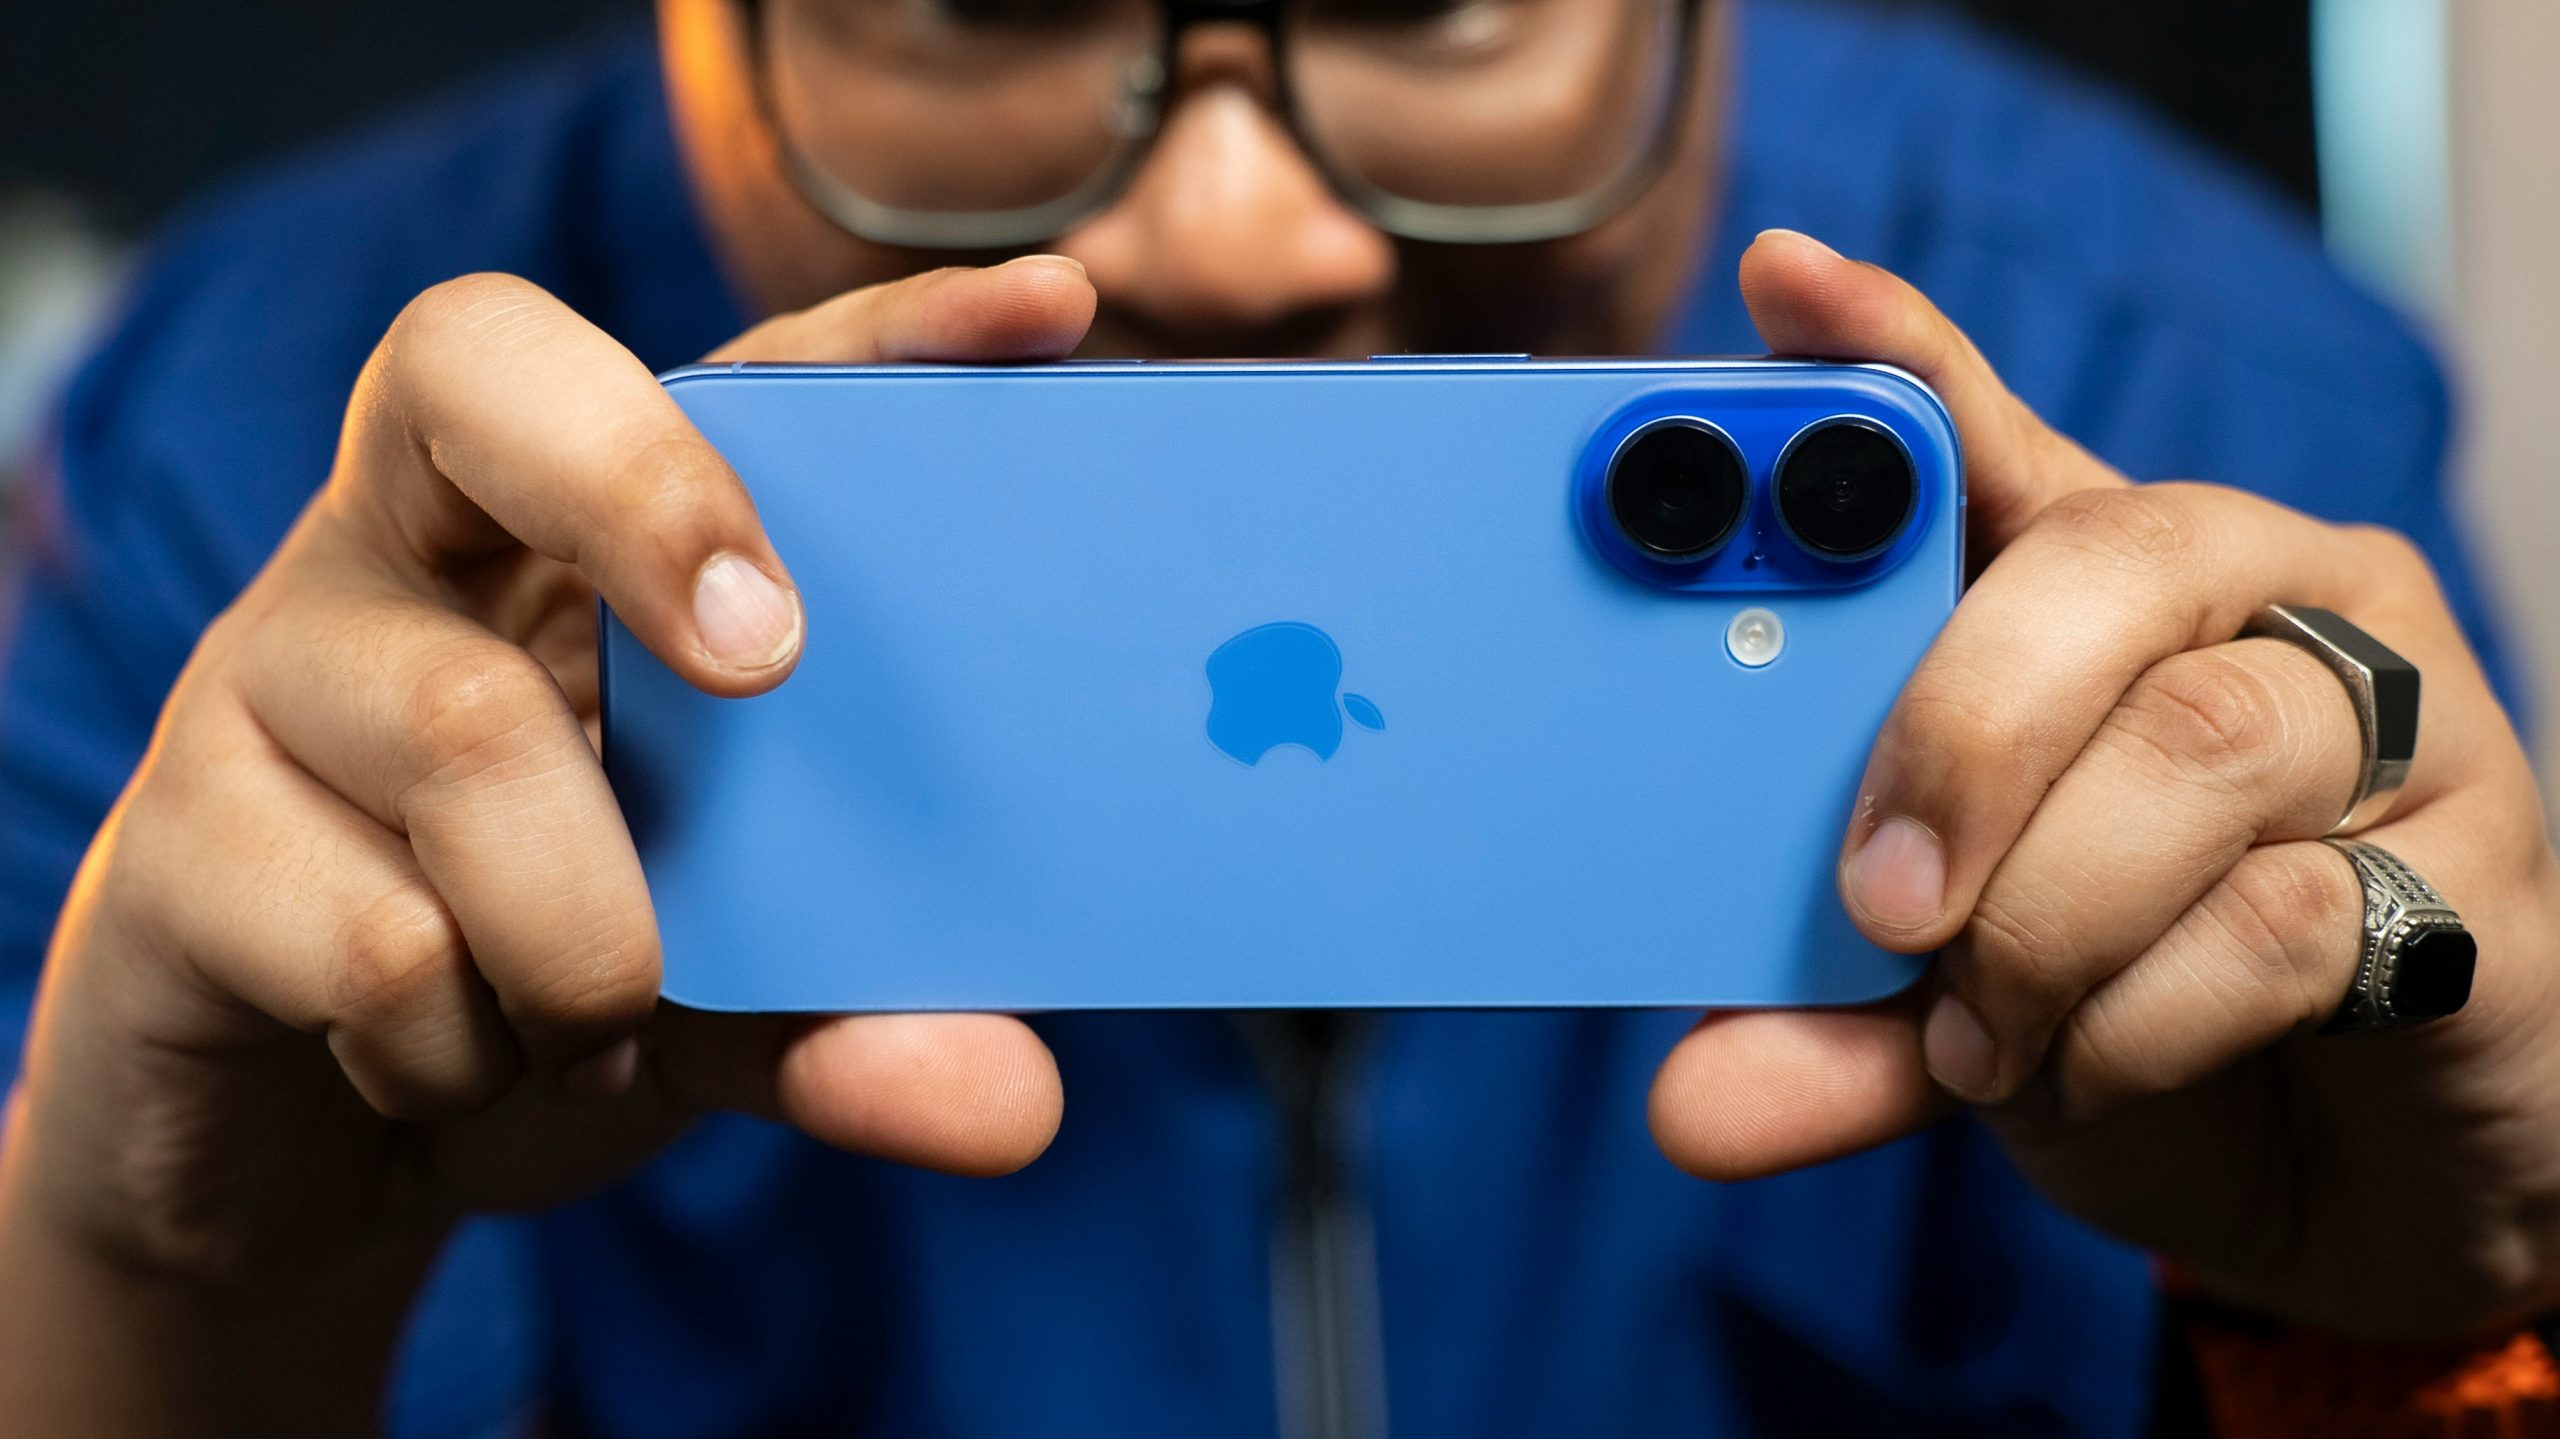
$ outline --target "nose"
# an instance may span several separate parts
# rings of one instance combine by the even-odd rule
[[[1083,261],[1106,306],[1158,343],[1194,354],[1270,353],[1240,346],[1321,331],[1324,318],[1383,298],[1393,286],[1397,256],[1393,242],[1337,200],[1275,115],[1269,51],[1258,35],[1240,26],[1222,26],[1186,35],[1168,115],[1153,150],[1117,204],[1061,240],[1058,249]]]

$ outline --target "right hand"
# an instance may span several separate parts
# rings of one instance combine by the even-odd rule
[[[556,1204],[622,1174],[713,1108],[778,1117],[826,1143],[938,1169],[991,1175],[1028,1163],[1053,1136],[1062,1101],[1052,1058],[1020,1021],[986,1014],[807,1018],[705,1015],[661,1003],[659,938],[639,863],[594,748],[596,593],[678,674],[714,695],[753,696],[782,682],[801,651],[802,608],[741,484],[633,355],[530,283],[480,275],[438,286],[405,309],[356,383],[334,472],[264,569],[206,633],[168,699],[152,746],[86,858],[50,953],[0,1184],[0,1225],[22,1246],[30,1225],[127,1275],[164,1276],[197,1293],[296,1281],[407,1239],[424,1253],[461,1213]],[[1093,316],[1094,293],[1074,262],[1037,258],[987,270],[943,270],[848,295],[760,326],[710,358],[807,361],[1044,359],[1071,351]]]

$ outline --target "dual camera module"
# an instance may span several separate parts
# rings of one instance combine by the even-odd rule
[[[1652,422],[1628,438],[1612,458],[1605,483],[1606,510],[1622,535],[1647,557],[1670,565],[1702,563],[1738,533],[1750,506],[1750,470],[1738,445],[1721,430],[1703,421],[1677,417]],[[1773,469],[1774,500],[1780,524],[1798,547],[1823,560],[1847,564],[1885,552],[1910,522],[1917,506],[1917,476],[1912,459],[1896,437],[1872,421],[1845,416],[1815,423],[1791,439]]]

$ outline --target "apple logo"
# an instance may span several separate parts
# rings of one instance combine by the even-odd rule
[[[1384,719],[1377,706],[1362,695],[1338,693],[1344,663],[1338,646],[1323,630],[1301,622],[1278,622],[1253,627],[1225,641],[1207,660],[1212,701],[1207,723],[1208,738],[1218,749],[1246,765],[1256,765],[1274,748],[1295,744],[1328,761],[1339,747],[1343,734],[1343,712],[1364,729],[1383,731]]]

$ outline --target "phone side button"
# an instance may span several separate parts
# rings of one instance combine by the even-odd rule
[[[1372,354],[1368,358],[1371,363],[1497,363],[1529,361],[1533,356],[1525,352],[1513,353],[1414,353]]]

